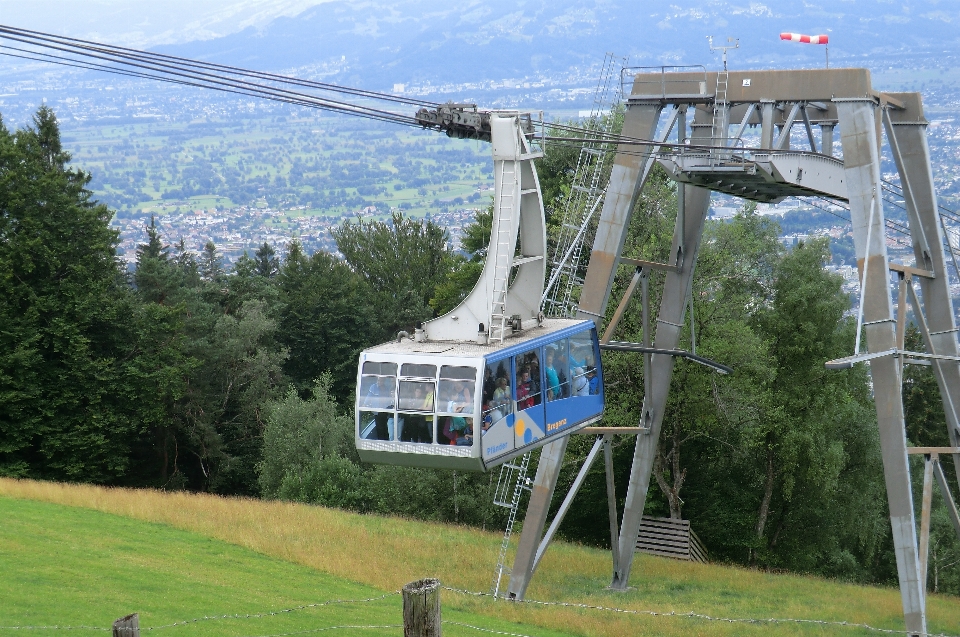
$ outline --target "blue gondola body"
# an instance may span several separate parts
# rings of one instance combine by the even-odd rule
[[[592,320],[547,319],[539,326],[501,344],[480,345],[467,342],[391,342],[363,351],[360,356],[356,412],[356,442],[361,461],[376,463],[483,471],[599,420],[603,412],[604,398],[597,333]]]

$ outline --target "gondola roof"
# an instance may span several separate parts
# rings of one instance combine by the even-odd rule
[[[550,336],[566,328],[582,324],[585,319],[568,319],[546,318],[539,326],[525,330],[518,334],[507,339],[502,343],[492,341],[484,346],[472,341],[433,341],[417,342],[406,338],[399,342],[395,340],[365,349],[364,354],[415,354],[475,358],[490,356],[498,351],[533,341],[541,337]]]

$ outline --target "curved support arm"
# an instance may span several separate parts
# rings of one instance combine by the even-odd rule
[[[511,318],[519,315],[522,325],[539,319],[546,264],[546,237],[544,209],[534,161],[543,155],[531,147],[526,135],[526,129],[529,125],[529,115],[523,112],[490,112],[490,125],[495,177],[494,211],[490,242],[484,267],[476,286],[458,306],[446,314],[423,324],[427,337],[432,340],[473,340],[477,338],[479,324],[486,326],[486,334],[490,340],[502,342],[513,331]],[[518,238],[520,251],[517,255]]]

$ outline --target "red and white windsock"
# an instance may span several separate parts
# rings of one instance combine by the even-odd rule
[[[784,32],[780,34],[780,39],[783,40],[803,43],[827,45],[829,41],[828,35],[815,35],[813,36],[795,33]]]

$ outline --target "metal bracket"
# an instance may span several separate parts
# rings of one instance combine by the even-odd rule
[[[692,353],[685,350],[675,349],[663,349],[652,347],[647,347],[638,343],[615,341],[611,341],[600,345],[600,350],[622,351],[649,354],[655,354],[673,356],[687,359],[710,368],[719,373],[725,375],[734,374],[734,369],[720,363]]]
[[[796,102],[791,109],[785,121],[780,134],[777,138],[773,145],[773,150],[783,150],[790,137],[790,131],[801,108],[802,102]]]

